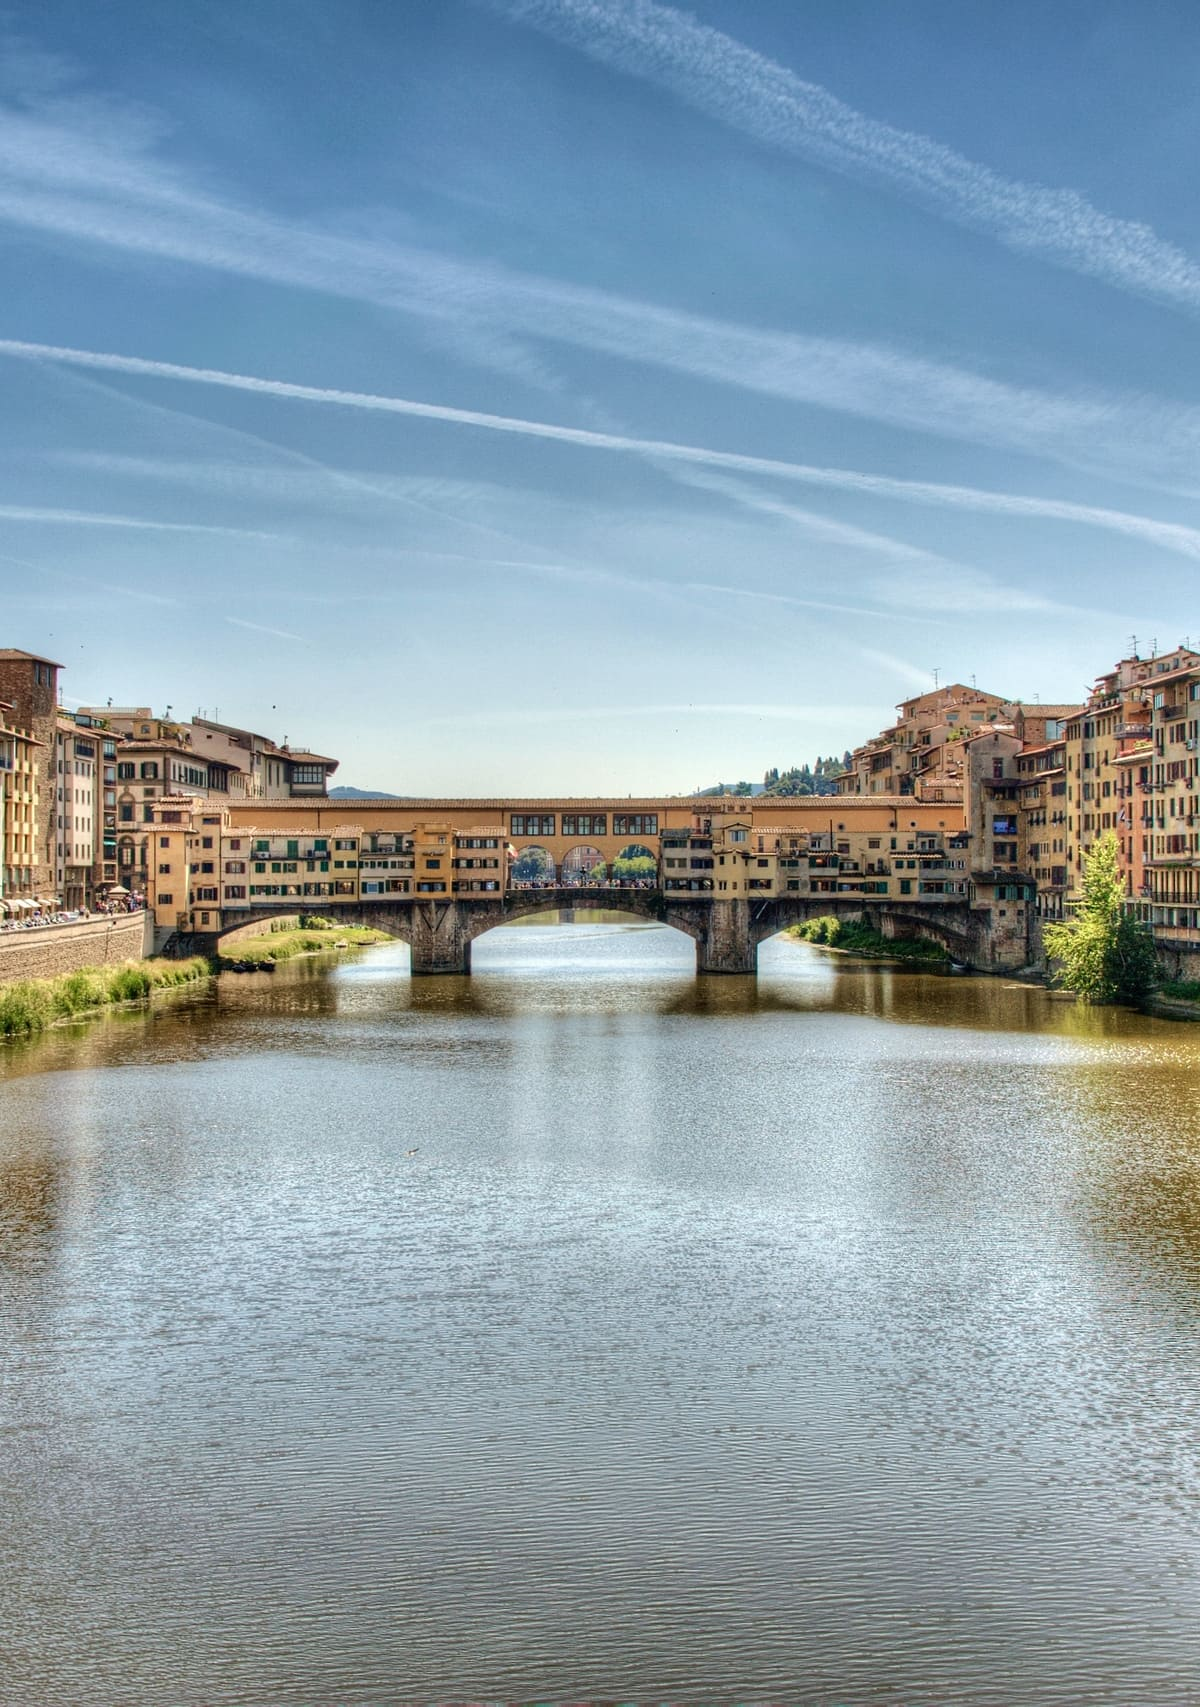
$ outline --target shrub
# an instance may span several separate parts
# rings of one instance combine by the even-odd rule
[[[63,1015],[73,1015],[104,1004],[108,999],[108,984],[100,969],[86,968],[56,979],[53,986],[56,1005]]]

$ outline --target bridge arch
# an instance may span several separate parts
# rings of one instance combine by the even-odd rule
[[[585,886],[571,891],[568,899],[561,890],[508,891],[502,906],[473,912],[465,923],[464,934],[467,941],[472,941],[491,930],[520,919],[581,908],[610,914],[613,923],[633,920],[667,925],[698,941],[704,934],[699,924],[665,908],[658,891],[633,889],[616,891],[608,887],[589,888]]]
[[[599,869],[603,874],[603,879],[607,881],[608,863],[603,853],[596,847],[583,843],[570,849],[561,862],[559,869],[560,880],[564,886],[574,887],[587,884],[593,873]]]
[[[554,886],[558,875],[554,858],[547,848],[539,844],[529,844],[519,850],[510,868],[510,883],[520,887]]]
[[[651,883],[657,887],[659,866],[658,855],[649,847],[642,843],[634,841],[623,846],[612,862],[611,873],[613,880],[619,884],[628,883]]]

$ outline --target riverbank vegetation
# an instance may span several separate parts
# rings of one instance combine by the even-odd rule
[[[218,953],[218,965],[225,968],[237,962],[243,965],[261,965],[267,962],[279,963],[301,955],[328,951],[340,943],[356,947],[388,941],[386,933],[365,927],[347,926],[322,919],[302,918],[298,921],[281,921],[266,933],[244,940],[222,945]]]
[[[1075,993],[1079,1000],[1096,1005],[1142,1005],[1158,985],[1160,980],[1152,934],[1126,908],[1117,837],[1111,831],[1094,844],[1084,857],[1080,902],[1070,919],[1044,927],[1044,943],[1048,960],[1055,963],[1054,983]]]
[[[210,962],[201,956],[185,960],[151,960],[85,968],[53,978],[23,980],[0,988],[0,1037],[14,1037],[36,1033],[62,1020],[80,1016],[105,1006],[144,999],[157,991],[190,983],[208,976],[212,970]]]
[[[866,958],[883,958],[927,966],[946,965],[949,959],[947,951],[939,943],[917,938],[886,938],[861,920],[846,920],[834,915],[825,915],[790,927],[785,934],[793,939],[831,948]]]

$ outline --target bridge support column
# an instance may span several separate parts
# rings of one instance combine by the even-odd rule
[[[708,911],[707,929],[697,942],[697,968],[700,973],[755,974],[757,962],[756,946],[752,937],[749,903],[744,900],[713,901]]]
[[[412,905],[410,925],[411,975],[464,975],[470,972],[471,946],[467,928],[468,909],[456,901],[423,901]]]

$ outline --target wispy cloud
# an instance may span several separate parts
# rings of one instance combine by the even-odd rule
[[[655,462],[675,463],[768,477],[930,506],[1065,521],[1116,532],[1193,559],[1200,559],[1200,529],[1106,508],[958,486],[909,481],[667,441],[611,433],[397,397],[307,385],[149,359],[0,338],[0,355],[274,397],[283,400],[404,416],[636,456]]]
[[[230,536],[261,540],[278,540],[281,536],[272,533],[229,526],[159,521],[141,517],[61,508],[12,505],[0,505],[0,520],[23,523],[131,529],[173,533],[192,533]]]
[[[304,637],[293,632],[231,616],[226,616],[224,620],[229,624],[244,629],[291,641],[302,642]]]
[[[872,648],[860,648],[860,656],[921,692],[928,691],[936,685],[932,671],[923,669],[900,657]]]
[[[1200,309],[1200,265],[1145,224],[1106,214],[1074,190],[1012,180],[930,138],[869,117],[775,61],[677,9],[648,0],[486,0],[509,18],[526,23],[597,61],[662,88],[693,107],[765,145],[860,181],[885,187],[970,230],[986,233],[1008,246],[1132,293],[1191,310]]]
[[[727,715],[756,720],[794,721],[817,725],[841,725],[846,717],[871,717],[877,707],[812,706],[764,703],[680,702],[642,705],[618,704],[587,707],[556,707],[551,715],[546,709],[502,709],[486,712],[469,712],[432,717],[422,720],[426,726],[453,727],[505,725],[545,725],[552,715],[553,722],[594,722],[599,719]]]
[[[1001,380],[881,345],[738,325],[479,261],[460,260],[402,243],[282,220],[197,188],[154,153],[144,117],[59,99],[29,112],[0,104],[0,220],[86,242],[369,303],[406,315],[429,336],[458,343],[465,360],[491,362],[536,385],[557,384],[541,353],[548,345],[579,349],[735,388],[867,418],[899,428],[1017,450],[1191,491],[1200,454],[1200,411],[1162,399],[1084,393],[1064,395]],[[611,17],[629,22],[642,10],[622,5]],[[1170,275],[1147,258],[1147,275],[1160,280]]]

